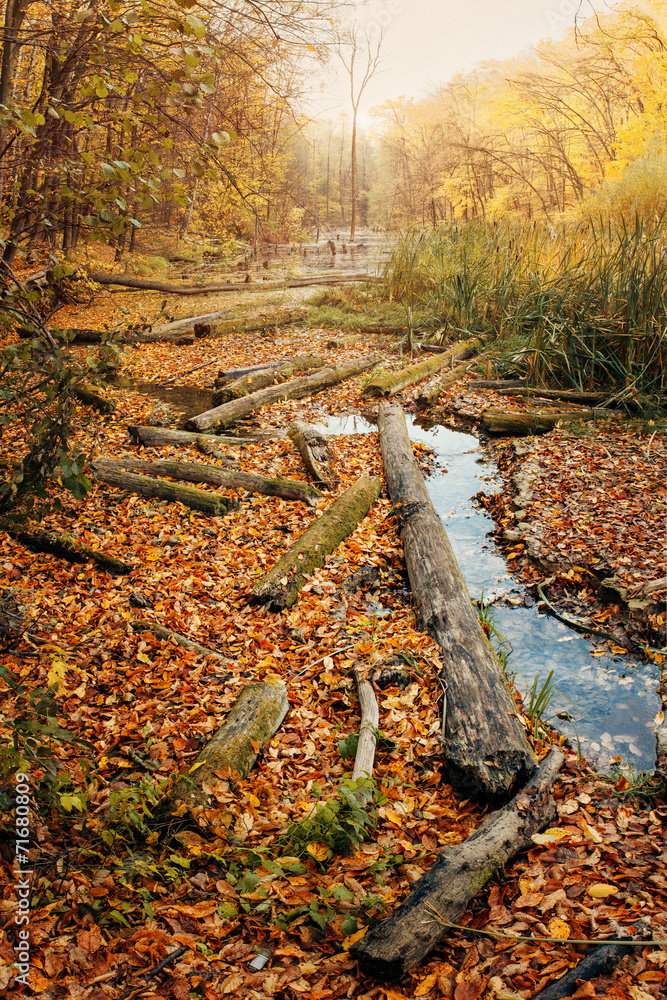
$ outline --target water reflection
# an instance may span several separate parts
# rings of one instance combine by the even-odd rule
[[[534,607],[523,607],[525,589],[511,578],[506,563],[489,536],[494,521],[470,500],[478,492],[494,493],[501,486],[495,466],[485,458],[475,437],[440,425],[425,430],[408,418],[410,438],[433,447],[439,463],[445,466],[427,478],[426,484],[432,500],[443,521],[473,600],[479,600],[483,590],[486,601],[502,595],[507,599],[494,604],[495,624],[513,646],[510,664],[520,690],[529,689],[537,673],[544,682],[552,669],[559,694],[550,707],[548,713],[570,712],[575,720],[574,730],[567,721],[555,720],[558,727],[576,743],[576,734],[589,761],[604,770],[615,754],[629,760],[639,769],[653,769],[656,746],[651,722],[661,706],[655,691],[658,681],[655,667],[627,656],[591,656],[592,645],[581,635]],[[329,434],[354,434],[371,432],[378,428],[358,416],[331,417],[319,426]]]

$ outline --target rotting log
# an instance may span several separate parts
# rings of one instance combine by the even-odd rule
[[[623,958],[636,950],[637,944],[606,943],[603,941],[583,958],[578,964],[559,979],[551,983],[539,992],[533,995],[532,1000],[566,1000],[576,994],[581,984],[592,980],[603,975],[607,975],[615,969]],[[650,945],[650,940],[641,943]]]
[[[194,324],[209,323],[220,320],[224,316],[228,314],[233,310],[227,309],[169,322],[158,327],[153,327],[151,332],[155,334],[161,334],[170,333],[176,330],[182,330],[183,328],[194,327]]]
[[[149,498],[153,498],[181,504],[199,512],[211,516],[224,516],[229,510],[238,508],[238,501],[178,483],[148,477],[112,468],[105,468],[101,462],[99,467],[93,462],[93,470],[97,478],[114,487]]]
[[[476,379],[469,381],[468,385],[470,388],[515,389],[520,389],[526,387],[526,379]]]
[[[434,638],[442,650],[446,705],[443,740],[450,782],[463,793],[486,799],[506,798],[535,768],[536,760],[527,740],[497,658],[481,627],[462,574],[441,520],[434,508],[413,454],[402,408],[382,400],[379,407],[380,446],[388,490],[399,517],[400,530],[413,598],[422,628]]]
[[[221,292],[256,291],[266,291],[282,289],[361,282],[373,282],[378,279],[371,275],[363,274],[303,278],[280,282],[264,282],[256,284],[248,281],[201,285],[179,285],[172,283],[130,277],[102,272],[92,272],[89,277],[92,281],[102,285],[113,285],[133,289],[163,292],[167,294],[184,295],[204,295]]]
[[[213,393],[213,404],[217,406],[234,399],[250,394],[268,386],[281,384],[301,374],[324,368],[328,364],[323,357],[316,355],[306,355],[285,361],[278,365],[241,376]]]
[[[598,404],[604,404],[605,400],[609,398],[609,394],[594,392],[582,392],[570,390],[557,390],[530,388],[525,385],[521,387],[508,386],[496,388],[499,395],[531,397],[571,403],[594,407]]]
[[[96,472],[125,471],[153,477],[162,477],[196,483],[204,483],[228,489],[239,490],[303,502],[312,507],[316,506],[321,493],[309,483],[279,477],[271,478],[249,473],[238,472],[206,464],[165,460],[145,460],[133,458],[110,459],[100,458],[95,461]]]
[[[90,548],[69,534],[34,530],[5,521],[0,523],[0,529],[22,545],[34,552],[50,554],[72,563],[81,563],[94,562],[96,566],[112,575],[126,575],[132,572],[132,567],[123,561],[98,550]]]
[[[211,443],[205,435],[200,435],[196,443],[197,449],[203,454],[214,458],[227,468],[242,471],[240,466],[233,457],[222,452]]]
[[[314,523],[310,525],[272,570],[267,573],[255,586],[252,591],[253,598],[275,610],[287,609],[294,604],[309,575],[324,564],[326,556],[333,552],[341,542],[353,532],[366,515],[380,493],[380,482],[364,473],[336,500],[332,503]]]
[[[516,854],[532,846],[531,837],[550,823],[557,816],[550,789],[565,758],[560,751],[552,749],[531,779],[509,803],[489,815],[465,842],[442,848],[432,868],[413,884],[406,899],[388,918],[368,931],[365,936],[351,945],[349,954],[358,960],[362,973],[377,980],[397,981],[422,960],[450,930],[446,923],[455,923],[481,888]]]
[[[454,345],[445,354],[439,354],[412,365],[407,366],[392,372],[379,372],[368,382],[362,394],[367,397],[384,398],[392,396],[403,389],[432,375],[445,366],[452,367],[457,363],[471,356],[477,348],[481,347],[482,339],[476,338]]]
[[[214,388],[221,388],[237,378],[256,372],[278,367],[283,362],[275,361],[248,366],[225,370],[219,370],[214,381]]]
[[[488,408],[481,413],[481,427],[488,435],[505,436],[526,436],[547,433],[561,422],[587,421],[601,419],[609,419],[612,415],[609,410],[602,408],[576,410],[513,412],[497,408]]]
[[[371,683],[365,679],[360,671],[354,670],[357,687],[361,720],[352,780],[356,781],[365,777],[372,778],[379,721],[379,710],[377,700]]]
[[[110,400],[102,396],[85,383],[74,384],[71,390],[72,395],[78,400],[85,405],[93,408],[104,414],[109,414],[115,411],[115,404]]]
[[[196,642],[181,634],[170,629],[147,620],[139,619],[130,620],[130,627],[136,632],[150,632],[158,638],[167,641],[172,641],[179,646],[185,649],[193,651],[202,656],[212,656],[220,659],[224,659],[223,655],[219,652]]]
[[[277,312],[256,317],[232,319],[215,325],[210,328],[210,337],[221,337],[236,333],[247,333],[272,329],[292,325],[305,317],[306,311],[303,307],[285,311]]]
[[[333,460],[327,439],[321,432],[311,425],[295,420],[290,425],[288,433],[299,451],[305,467],[314,481],[329,489],[339,480],[333,468]]]
[[[287,690],[281,682],[263,682],[247,684],[242,690],[221,727],[203,748],[185,776],[176,783],[171,795],[172,803],[177,804],[181,802],[192,805],[204,805],[208,797],[206,786],[214,786],[219,779],[215,773],[228,770],[240,780],[246,777],[264,746],[270,741],[278,730],[288,712]]]
[[[328,366],[317,372],[290,380],[280,385],[272,385],[246,396],[228,402],[189,419],[186,423],[186,429],[194,431],[205,431],[217,428],[223,429],[261,408],[276,402],[289,399],[300,399],[320,392],[327,388],[353,377],[379,364],[383,355],[372,353],[334,365]]]
[[[470,362],[464,362],[451,369],[443,373],[432,379],[422,388],[417,397],[417,404],[420,406],[431,406],[442,393],[462,379],[470,367]]]
[[[208,435],[168,428],[161,428],[145,426],[128,425],[128,432],[133,441],[146,447],[156,448],[166,446],[189,445],[193,444],[206,454],[209,445],[213,447],[220,445],[240,448],[259,441],[266,441],[280,439],[286,435],[286,429],[277,428],[273,429],[266,435],[247,435],[243,437],[228,435]]]

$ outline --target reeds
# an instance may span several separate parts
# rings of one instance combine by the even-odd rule
[[[637,217],[633,225],[583,224],[555,229],[547,224],[520,224],[509,222],[496,226],[477,221],[461,226],[406,232],[398,239],[384,275],[384,295],[426,315],[431,329],[460,337],[485,335],[497,337],[500,362],[506,370],[517,370],[527,375],[531,384],[590,391],[608,391],[623,400],[656,400],[665,390],[664,358],[667,332],[667,215],[647,223]]]

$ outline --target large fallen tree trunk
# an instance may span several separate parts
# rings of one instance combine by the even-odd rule
[[[278,367],[283,362],[277,361],[254,365],[219,371],[214,381],[214,388],[221,388],[230,382],[245,375]]]
[[[294,604],[309,575],[324,564],[326,556],[335,550],[340,543],[352,533],[366,515],[380,493],[380,482],[364,473],[305,531],[271,571],[266,574],[253,588],[252,597],[276,610],[288,608]]]
[[[93,469],[97,478],[116,488],[147,497],[178,503],[210,516],[224,516],[229,510],[238,508],[238,501],[189,486],[135,474],[112,468],[105,468],[101,463],[99,468],[93,463]]]
[[[263,282],[256,284],[248,281],[201,285],[183,285],[100,272],[92,272],[89,277],[93,281],[102,285],[112,285],[134,289],[158,291],[169,294],[184,295],[203,295],[230,291],[265,291],[321,285],[331,285],[356,282],[372,282],[376,280],[374,276],[363,274],[302,278],[281,282]]]
[[[446,705],[443,739],[450,782],[464,793],[487,799],[506,797],[535,767],[536,761],[527,741],[497,657],[483,632],[441,520],[434,508],[412,452],[403,412],[400,406],[382,401],[379,408],[380,445],[389,494],[399,516],[400,532],[413,596],[421,626],[437,641],[442,650]]]
[[[162,477],[196,483],[205,483],[228,489],[239,490],[303,502],[312,507],[317,506],[317,499],[321,497],[320,491],[308,483],[279,477],[271,478],[253,474],[233,471],[206,464],[160,460],[155,461],[130,458],[114,459],[98,458],[95,462],[96,472],[119,470],[156,477]]]
[[[481,427],[487,434],[501,436],[523,436],[547,433],[561,422],[588,421],[595,419],[608,419],[612,416],[609,411],[604,408],[575,410],[512,412],[496,408],[488,408],[481,414]]]
[[[533,777],[517,796],[501,809],[489,815],[465,842],[443,848],[431,870],[413,884],[407,898],[390,917],[374,927],[350,948],[350,954],[358,960],[362,972],[370,977],[392,981],[398,980],[425,957],[450,930],[447,924],[456,923],[475,895],[511,857],[532,845],[531,837],[545,827],[556,815],[550,788],[565,758],[559,750],[551,750]]]
[[[147,620],[139,619],[135,619],[130,622],[131,628],[136,632],[150,632],[158,638],[167,641],[171,641],[182,648],[196,652],[199,656],[212,656],[220,659],[224,659],[223,655],[217,651],[204,646],[175,631]]]
[[[416,364],[411,365],[394,372],[381,372],[369,381],[363,392],[363,396],[376,397],[390,397],[408,386],[428,377],[445,366],[452,367],[457,363],[471,356],[482,343],[480,339],[477,338],[455,345],[444,354],[438,354]]]
[[[216,428],[223,429],[232,425],[243,417],[267,405],[287,399],[301,399],[360,374],[380,363],[382,356],[378,354],[367,354],[362,357],[326,367],[317,372],[294,379],[279,385],[272,385],[249,395],[231,401],[192,418],[186,422],[186,429],[194,431],[204,431]]]
[[[277,732],[288,711],[287,692],[282,682],[264,682],[246,684],[240,693],[222,726],[201,751],[183,779],[179,780],[172,791],[171,798],[174,803],[184,802],[193,805],[203,805],[209,796],[205,786],[214,786],[219,779],[215,773],[228,770],[240,780],[246,777],[256,760],[259,753]]]
[[[420,406],[431,406],[442,393],[462,379],[471,366],[471,362],[464,362],[432,379],[422,388],[417,397],[417,404]]]
[[[215,447],[219,445],[238,447],[243,447],[258,441],[265,441],[276,440],[286,436],[286,430],[277,427],[268,433],[259,432],[254,436],[250,433],[244,436],[220,435],[208,435],[174,429],[132,425],[128,425],[128,433],[134,441],[147,447],[158,447],[196,444],[203,453],[208,454],[209,446]]]
[[[329,489],[337,482],[337,477],[334,471],[332,457],[326,437],[314,427],[295,420],[290,425],[288,433],[299,450],[303,463],[314,481]]]
[[[281,384],[301,374],[324,368],[327,363],[323,357],[316,355],[308,355],[287,360],[278,365],[241,376],[218,390],[213,395],[213,404],[217,406],[234,399],[250,394],[268,386]]]
[[[132,571],[132,567],[123,561],[98,550],[90,548],[69,534],[34,530],[18,526],[3,520],[0,524],[0,529],[22,545],[34,552],[50,554],[73,563],[82,563],[93,562],[96,566],[112,575],[127,575]]]

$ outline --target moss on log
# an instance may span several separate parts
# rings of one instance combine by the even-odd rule
[[[259,752],[272,738],[278,730],[288,711],[287,693],[284,684],[277,682],[260,682],[246,685],[240,693],[223,724],[202,750],[183,779],[177,782],[171,796],[173,803],[184,802],[191,805],[200,805],[205,803],[208,797],[206,785],[214,786],[219,779],[215,773],[228,770],[240,780],[246,777],[256,760]]]
[[[132,567],[123,561],[100,551],[90,548],[67,533],[45,532],[18,526],[7,522],[1,522],[0,529],[31,551],[50,554],[74,563],[94,562],[96,566],[112,575],[127,575],[132,571]]]
[[[194,487],[126,472],[119,469],[105,468],[101,463],[99,469],[95,463],[93,467],[97,478],[114,487],[147,497],[178,503],[210,516],[224,516],[230,509],[238,508],[238,502],[229,498],[221,497]]]
[[[208,435],[168,428],[128,425],[128,432],[133,441],[146,447],[155,448],[165,446],[188,445],[195,444],[203,453],[209,454],[208,448],[221,445],[233,447],[243,447],[258,441],[267,441],[280,439],[286,435],[286,430],[278,428],[243,436],[221,435]]]
[[[364,396],[385,398],[390,397],[408,386],[432,375],[444,367],[450,367],[470,356],[481,346],[482,342],[478,337],[455,345],[445,353],[436,355],[418,363],[407,366],[394,372],[380,372],[369,381],[363,392]]]
[[[258,317],[246,318],[240,318],[224,321],[211,326],[210,336],[215,337],[227,336],[234,333],[251,332],[271,329],[275,329],[293,324],[304,318],[306,314],[305,307],[291,310],[277,312]]]
[[[250,394],[268,386],[281,384],[298,375],[325,367],[327,363],[323,357],[316,355],[307,355],[292,359],[274,367],[261,370],[241,376],[218,390],[213,395],[213,404],[217,406],[234,399]]]
[[[150,476],[161,477],[198,483],[205,483],[228,489],[239,490],[303,502],[312,507],[316,505],[322,493],[309,483],[279,477],[271,478],[258,475],[234,471],[204,464],[166,460],[151,461],[132,458],[126,458],[114,460],[99,458],[95,465],[97,470],[121,470]]]
[[[503,436],[524,436],[548,433],[560,422],[588,421],[596,419],[609,419],[612,415],[609,411],[603,408],[575,410],[571,409],[555,411],[551,410],[523,412],[511,412],[496,408],[488,408],[481,414],[481,428],[490,435]]]
[[[253,598],[278,610],[289,608],[296,602],[299,593],[314,570],[323,565],[326,557],[347,537],[353,532],[380,494],[380,482],[364,473],[305,531],[271,571],[256,584],[252,591]]]
[[[490,814],[467,840],[460,844],[443,848],[431,869],[413,884],[406,899],[388,918],[373,928],[350,948],[350,955],[357,959],[363,974],[377,979],[395,981],[401,978],[424,958],[450,930],[446,923],[456,923],[478,891],[516,854],[532,845],[531,837],[550,823],[557,813],[549,790],[565,758],[559,750],[551,750],[527,785],[504,807]]]
[[[426,383],[417,396],[417,404],[420,406],[431,406],[443,392],[457,383],[466,373],[470,367],[470,362],[466,361],[449,370],[442,373],[435,378]]]
[[[299,399],[307,397],[355,376],[379,364],[382,359],[381,355],[374,353],[326,367],[317,372],[287,381],[281,385],[272,385],[251,394],[230,401],[187,420],[186,429],[198,432],[225,428],[232,425],[240,419],[267,405],[287,399]]]
[[[221,653],[202,645],[175,631],[147,620],[139,619],[135,619],[130,622],[131,628],[136,632],[150,632],[158,638],[167,641],[172,641],[179,646],[185,649],[191,650],[202,656],[213,656],[223,660],[224,658]]]
[[[115,411],[115,404],[111,401],[102,396],[85,383],[81,383],[72,387],[71,391],[73,396],[85,405],[93,408],[104,414],[109,414]]]
[[[338,478],[334,472],[331,453],[326,437],[314,427],[299,421],[292,421],[289,428],[288,434],[299,450],[303,463],[314,481],[329,489],[336,483]]]
[[[411,588],[421,627],[435,639],[442,651],[443,662],[442,679],[447,684],[444,742],[449,781],[461,792],[488,800],[506,798],[536,766],[536,760],[526,738],[498,660],[480,625],[477,613],[471,602],[464,579],[441,520],[434,508],[412,451],[403,412],[399,405],[382,401],[379,406],[379,424],[381,453],[390,497],[399,514],[400,531]]]

